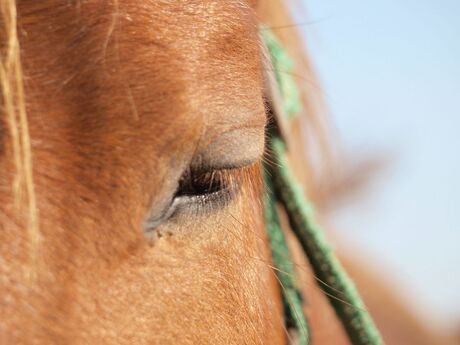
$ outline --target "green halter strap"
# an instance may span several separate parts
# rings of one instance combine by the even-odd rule
[[[280,134],[282,129],[273,128],[269,131],[268,146],[271,164],[265,164],[265,185],[266,189],[265,212],[266,226],[271,247],[273,261],[281,287],[285,314],[285,321],[287,328],[295,330],[298,335],[297,339],[298,345],[306,345],[311,343],[311,336],[306,318],[302,310],[302,297],[295,279],[295,271],[286,240],[280,224],[277,209],[277,204],[286,211],[290,226],[306,255],[316,277],[334,309],[353,345],[372,345],[383,344],[381,337],[370,316],[353,283],[344,270],[324,236],[324,232],[316,221],[312,205],[305,197],[301,187],[294,177],[287,160],[287,150]],[[261,28],[262,37],[268,50],[275,75],[284,114],[289,118],[300,109],[300,103],[297,89],[289,72],[292,68],[292,64],[287,55],[273,35],[267,28]],[[276,119],[281,122],[287,119]]]

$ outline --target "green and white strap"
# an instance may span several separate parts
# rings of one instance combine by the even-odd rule
[[[286,145],[282,137],[286,135],[286,129],[276,128],[276,124],[269,130],[268,149],[271,164],[265,163],[265,185],[266,189],[265,216],[267,231],[271,246],[273,261],[282,290],[286,327],[296,330],[298,345],[307,345],[311,343],[312,336],[309,329],[307,320],[302,310],[302,297],[296,281],[295,269],[278,216],[277,206],[284,208],[288,217],[290,226],[301,245],[319,282],[347,333],[352,345],[378,345],[383,344],[380,334],[357,291],[354,284],[343,268],[326,239],[323,230],[316,221],[312,205],[306,198],[288,163]],[[293,64],[272,33],[265,26],[261,31],[264,42],[268,50],[272,66],[269,70],[274,72],[283,104],[280,110],[274,114],[279,128],[279,123],[293,117],[300,108],[299,94],[290,73]],[[281,106],[268,104],[272,111]]]

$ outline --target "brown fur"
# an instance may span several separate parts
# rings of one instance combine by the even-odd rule
[[[258,2],[256,17],[251,7],[257,2],[203,0],[157,1],[105,1],[2,1],[1,63],[2,101],[0,174],[0,344],[284,344],[285,340],[279,294],[270,261],[262,220],[260,168],[258,163],[231,172],[242,184],[240,195],[226,207],[207,214],[182,216],[162,226],[163,237],[151,244],[142,233],[142,225],[151,208],[162,203],[173,193],[182,171],[205,145],[235,127],[249,128],[262,136],[265,118],[262,100],[263,87],[257,27],[257,17],[274,26],[286,24],[289,18],[283,3],[276,0]],[[290,238],[307,298],[306,310],[311,319],[316,344],[347,344],[344,333],[316,283],[296,242]],[[320,157],[330,157],[317,96],[318,88],[314,83],[304,89],[308,114],[302,118],[314,124],[310,141],[319,142]],[[280,34],[302,68],[298,75],[314,80],[311,67],[300,49],[294,48],[300,39],[291,32]],[[313,198],[318,178],[311,163],[303,177]],[[18,38],[22,55],[4,43]],[[306,171],[301,159],[295,159],[297,172]],[[19,16],[19,31],[15,32],[15,8]],[[293,125],[294,134],[299,140],[300,126]],[[26,97],[22,99],[22,81]],[[295,151],[293,157],[304,154]]]

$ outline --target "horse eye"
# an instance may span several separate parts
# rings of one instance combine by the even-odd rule
[[[207,171],[197,170],[190,168],[182,176],[169,206],[159,215],[149,217],[144,224],[144,231],[148,234],[154,234],[159,225],[169,220],[182,215],[193,216],[205,215],[209,213],[220,209],[226,206],[233,198],[236,194],[239,188],[238,178],[234,177],[238,169],[227,169]]]
[[[230,199],[234,191],[235,184],[232,178],[230,171],[226,170],[203,171],[205,172],[189,170],[184,174],[180,180],[179,185],[174,197],[173,202],[179,206],[189,206],[194,208],[193,211],[198,212],[209,211],[209,209],[213,209],[224,206]]]

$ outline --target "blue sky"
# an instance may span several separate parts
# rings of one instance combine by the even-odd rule
[[[356,245],[363,247],[390,270],[396,270],[396,276],[414,305],[422,311],[428,309],[441,320],[460,323],[460,28],[460,0],[414,1],[303,0],[308,14],[296,17],[297,22],[312,21],[316,23],[302,28],[323,86],[333,121],[338,128],[347,151],[359,154],[387,154],[394,158],[368,197],[357,201],[338,212],[335,221],[341,235]]]

